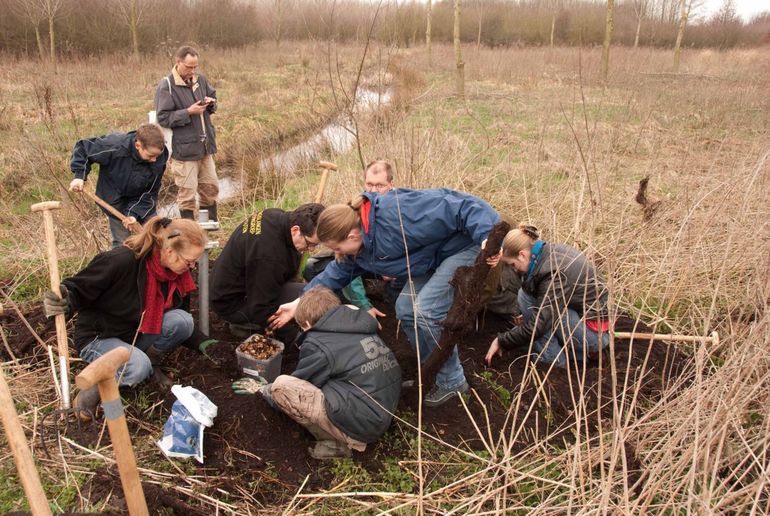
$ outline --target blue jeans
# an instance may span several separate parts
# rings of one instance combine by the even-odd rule
[[[152,365],[149,358],[144,352],[152,346],[161,353],[168,353],[174,350],[184,341],[192,335],[194,328],[192,315],[184,310],[174,309],[164,313],[161,334],[140,334],[126,364],[117,370],[116,377],[120,386],[135,386],[152,375]],[[100,339],[98,337],[81,349],[80,356],[86,363],[91,363],[104,354],[119,347],[125,347],[131,349],[131,345],[117,338],[110,338]]]
[[[559,367],[565,367],[568,353],[575,359],[581,361],[589,354],[595,353],[609,345],[609,332],[597,333],[587,328],[584,320],[575,310],[567,309],[562,313],[554,314],[555,320],[553,326],[533,342],[533,350],[538,355],[536,361],[548,364],[554,363]],[[539,308],[536,304],[537,299],[522,289],[518,291],[518,303],[525,321],[529,322],[536,316]]]
[[[107,216],[108,221],[110,230],[112,237],[112,248],[120,247],[123,243],[131,234],[131,232],[123,226],[121,222],[116,218],[112,216]]]
[[[480,251],[479,246],[473,245],[458,253],[445,259],[438,267],[434,273],[419,277],[413,279],[415,295],[414,304],[409,282],[404,286],[395,302],[396,316],[401,323],[401,327],[415,350],[419,341],[420,360],[424,363],[435,348],[441,335],[443,322],[453,301],[454,289],[449,283],[458,267],[472,265]],[[439,387],[449,390],[459,388],[465,381],[464,371],[459,359],[456,343],[453,343],[453,352],[437,374],[436,383]],[[417,330],[415,333],[415,312],[417,316]]]

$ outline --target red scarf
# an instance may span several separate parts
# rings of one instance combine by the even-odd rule
[[[182,298],[197,288],[189,270],[180,275],[161,265],[160,258],[160,251],[157,247],[145,261],[147,276],[144,301],[144,315],[140,330],[143,334],[160,334],[161,330],[164,311],[172,306],[174,292],[178,290]],[[168,283],[168,293],[167,298],[164,302],[161,286],[164,282]]]

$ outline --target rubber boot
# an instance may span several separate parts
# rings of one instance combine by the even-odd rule
[[[147,350],[144,351],[150,360],[152,365],[153,372],[151,380],[161,386],[161,387],[170,388],[174,383],[169,377],[162,372],[160,366],[166,354],[157,350],[154,346],[150,346]]]
[[[97,406],[100,400],[100,397],[97,385],[95,385],[88,389],[80,391],[75,398],[72,405],[81,421],[88,422],[95,417]]]
[[[209,206],[200,206],[199,209],[202,210],[208,210],[208,214],[209,220],[214,222],[218,221],[217,204],[215,203]]]
[[[180,209],[180,218],[194,220],[194,210]]]

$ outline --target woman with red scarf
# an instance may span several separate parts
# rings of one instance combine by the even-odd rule
[[[61,299],[50,291],[45,293],[44,306],[46,314],[50,317],[61,313],[78,315],[75,327],[74,342],[82,359],[89,363],[113,349],[120,347],[134,348],[127,363],[116,374],[120,386],[133,386],[152,376],[161,383],[170,383],[157,366],[165,356],[191,337],[195,328],[191,314],[181,308],[183,300],[196,286],[190,272],[195,266],[204,249],[207,237],[197,223],[189,220],[161,218],[156,216],[148,221],[141,232],[127,239],[124,245],[98,255],[79,273],[62,281]],[[73,403],[75,408],[93,413],[99,400],[98,392],[95,387],[78,394]]]

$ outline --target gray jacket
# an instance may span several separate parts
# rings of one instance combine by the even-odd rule
[[[201,159],[207,154],[216,154],[216,133],[209,116],[217,110],[217,102],[212,102],[202,114],[192,116],[187,112],[187,108],[207,96],[216,99],[216,90],[211,86],[203,75],[195,74],[189,84],[185,82],[173,67],[171,74],[161,79],[156,90],[155,99],[155,105],[158,123],[163,127],[172,129],[173,133],[171,158],[182,161],[196,161]]]
[[[533,319],[504,333],[498,335],[499,344],[504,348],[509,349],[528,346],[533,334],[536,339],[559,324],[558,317],[567,308],[575,311],[586,319],[601,320],[608,320],[608,291],[601,276],[590,261],[582,252],[568,245],[545,243],[535,267],[531,275],[522,279],[522,289],[536,298],[536,311]]]
[[[366,312],[341,305],[329,311],[302,337],[299,361],[293,376],[307,381],[324,391],[326,412],[332,423],[351,438],[367,443],[375,441],[388,429],[399,399],[401,384],[401,371],[394,354],[377,334],[377,321]]]

